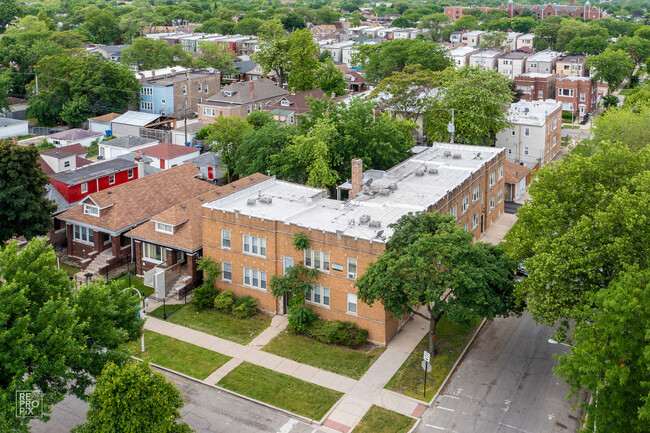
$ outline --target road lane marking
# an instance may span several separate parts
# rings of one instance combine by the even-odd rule
[[[289,419],[281,428],[278,432],[279,433],[289,433],[293,427],[295,425],[299,422],[298,421],[294,419]]]
[[[445,428],[429,424],[426,424],[427,427],[431,427],[439,430],[444,430],[442,431],[446,430]]]
[[[499,424],[501,425],[511,429],[515,430],[522,433],[531,433],[525,430],[520,429],[510,425],[502,423]]]
[[[456,410],[453,409],[440,406],[437,406],[438,409],[440,409],[453,412]]]
[[[443,397],[445,397],[453,399],[460,400],[460,398],[455,396],[449,395],[443,395]]]

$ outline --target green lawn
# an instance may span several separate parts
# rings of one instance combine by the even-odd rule
[[[180,304],[166,304],[163,308],[163,305],[150,312],[148,315],[159,319],[164,319],[164,313],[168,314],[167,315],[167,320],[169,320],[171,315],[186,305],[182,303]]]
[[[623,89],[618,93],[621,95],[628,96],[634,93],[635,93],[636,89]]]
[[[421,364],[424,350],[428,350],[428,336],[424,337],[413,352],[387,384],[385,388],[392,390],[417,399],[428,401],[433,397],[446,376],[475,331],[476,327],[480,321],[473,322],[470,331],[463,326],[451,324],[443,317],[437,326],[438,354],[431,362],[432,371],[428,373],[426,396],[423,396],[424,375]]]
[[[232,358],[216,352],[157,333],[145,330],[145,353],[141,352],[141,339],[126,344],[126,348],[129,354],[144,360],[179,372],[203,380]]]
[[[268,343],[262,350],[309,365],[356,379],[361,377],[383,352],[385,348],[377,348],[367,352],[368,348],[352,349],[347,347],[325,344],[303,335],[295,335],[283,332]]]
[[[68,274],[69,276],[73,276],[82,270],[78,267],[77,267],[60,262],[60,268],[61,270],[65,270]]]
[[[562,128],[567,129],[578,129],[581,127],[578,125],[564,124],[563,123]]]
[[[151,287],[144,286],[143,279],[135,276],[132,270],[130,278],[130,287],[129,284],[129,276],[125,273],[124,275],[111,279],[111,281],[117,282],[120,288],[134,287],[140,291],[143,296],[147,297],[154,293],[154,289]]]
[[[337,391],[326,388],[277,372],[245,362],[243,362],[220,381],[218,385],[233,391],[289,411],[296,414],[308,417],[315,420],[320,420],[339,399],[343,394]]]
[[[249,319],[240,319],[228,314],[223,313],[213,309],[209,309],[198,311],[189,302],[187,308],[183,308],[170,317],[168,317],[168,321],[199,331],[232,341],[241,344],[246,345],[270,325],[271,319],[269,316],[260,313]]]
[[[413,425],[415,421],[414,419],[404,415],[373,405],[354,429],[354,433],[407,433]]]

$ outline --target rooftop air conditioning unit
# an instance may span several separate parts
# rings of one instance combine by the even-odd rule
[[[418,177],[422,177],[424,174],[424,170],[420,169],[419,169],[415,171],[415,176]]]
[[[449,157],[453,154],[452,153],[451,151],[445,151],[443,155],[448,158]]]
[[[394,192],[395,191],[397,190],[397,183],[392,183],[388,185],[388,189]]]
[[[256,204],[256,199],[252,198],[249,198],[247,201],[247,205],[250,206],[252,206]]]
[[[376,220],[371,220],[370,222],[369,220],[368,226],[372,228],[380,228],[381,226],[381,222]]]
[[[436,168],[429,168],[428,171],[429,174],[433,175],[437,175],[438,173],[438,169]]]
[[[266,204],[271,204],[272,202],[272,197],[269,197],[265,196],[260,198],[260,202]]]
[[[458,153],[454,154],[453,155],[453,159],[461,159],[462,157],[462,155]]]
[[[368,215],[362,215],[359,219],[359,223],[362,224],[367,224],[370,220],[370,216]]]
[[[386,188],[384,188],[379,190],[379,194],[383,196],[387,196],[390,195],[390,189]]]

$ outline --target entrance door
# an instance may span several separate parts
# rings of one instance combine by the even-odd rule
[[[290,293],[286,293],[283,297],[283,303],[282,301],[283,309],[283,313],[281,314],[288,314],[289,312],[288,307],[289,309],[289,303],[292,297],[292,294]]]
[[[283,314],[288,314],[288,312],[289,302],[292,296],[292,294],[288,293],[283,296],[282,306]],[[287,271],[287,269],[293,266],[294,262],[293,258],[289,257],[283,257],[283,275],[285,275]]]

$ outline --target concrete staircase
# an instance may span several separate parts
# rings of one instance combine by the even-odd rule
[[[98,274],[100,269],[107,265],[109,259],[113,257],[112,250],[108,248],[94,258],[86,268],[83,273],[87,273]]]

